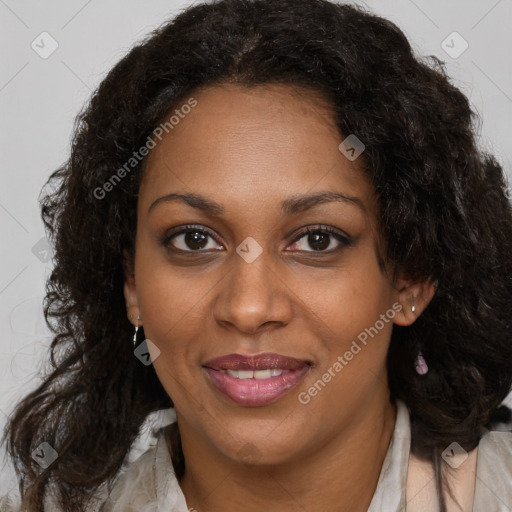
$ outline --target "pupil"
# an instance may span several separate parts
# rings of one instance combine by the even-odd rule
[[[314,250],[318,250],[325,249],[329,244],[329,235],[324,234],[320,233],[314,233],[309,235],[308,242],[310,245]],[[314,247],[314,244],[320,244],[320,247]]]
[[[194,249],[200,249],[205,246],[206,236],[205,234],[198,232],[187,232],[185,235],[185,242],[189,248]]]

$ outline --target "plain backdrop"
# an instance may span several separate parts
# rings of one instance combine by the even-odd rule
[[[1,262],[0,275],[0,429],[17,400],[35,387],[39,381],[39,373],[45,364],[50,339],[42,314],[44,284],[51,267],[51,250],[47,244],[39,211],[38,196],[49,174],[67,159],[74,118],[109,69],[122,57],[135,42],[192,2],[173,0],[45,0],[0,0],[0,128],[1,179],[0,194]],[[508,176],[512,176],[512,147],[511,143],[512,93],[511,57],[512,51],[512,0],[370,0],[358,3],[395,22],[405,33],[419,55],[435,55],[445,62],[453,83],[465,93],[481,116],[480,143],[483,148],[495,154],[504,167]],[[0,493],[13,485],[13,470],[0,459]],[[139,450],[143,449],[147,440],[141,436]]]

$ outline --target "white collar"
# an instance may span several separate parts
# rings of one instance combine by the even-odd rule
[[[410,421],[409,412],[405,403],[400,400],[395,400],[397,409],[395,426],[389,446],[384,460],[376,489],[367,512],[400,512],[406,510],[406,495],[405,491],[407,483],[407,477],[411,440]]]

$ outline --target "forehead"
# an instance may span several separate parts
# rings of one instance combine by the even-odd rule
[[[364,202],[373,203],[373,190],[362,169],[362,160],[350,162],[337,148],[345,137],[337,128],[332,107],[318,96],[310,92],[283,85],[268,85],[249,88],[241,85],[224,85],[204,89],[191,94],[198,104],[185,115],[182,111],[177,123],[159,141],[148,157],[139,197],[142,206],[148,207],[156,197],[179,190],[198,192],[223,204],[230,203],[236,207],[253,202],[261,204],[276,204],[289,196],[308,193],[316,189],[337,191],[347,195],[360,197]],[[181,113],[179,104],[173,112]]]

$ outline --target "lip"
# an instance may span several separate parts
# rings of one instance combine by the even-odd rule
[[[259,406],[268,404],[276,401],[297,386],[310,369],[311,363],[308,361],[273,353],[265,353],[261,354],[246,356],[238,354],[230,354],[210,360],[203,364],[203,368],[210,378],[210,382],[223,394],[236,403],[245,406]],[[242,379],[229,375],[226,371],[257,371],[266,369],[279,369],[284,370],[281,375],[260,379],[251,378]]]

